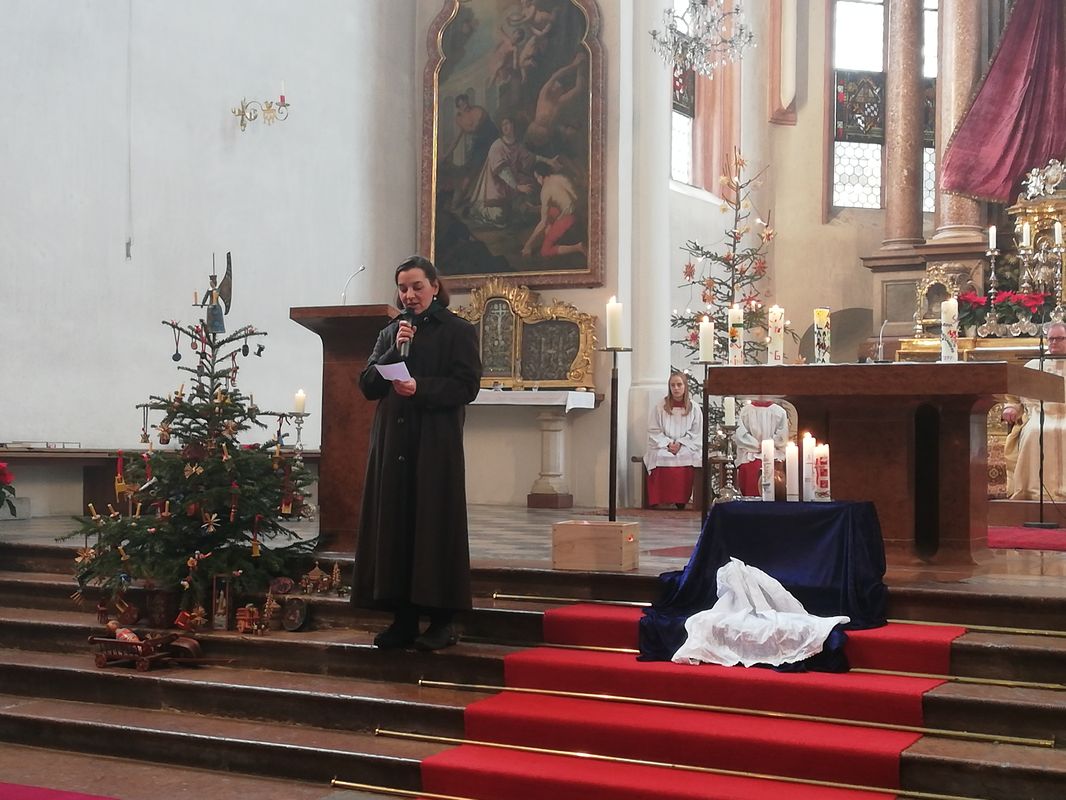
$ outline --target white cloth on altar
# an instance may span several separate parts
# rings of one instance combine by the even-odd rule
[[[1004,407],[1014,407],[1024,413],[1024,423],[1014,426],[1005,444],[1005,455],[1009,464],[1014,460],[1013,469],[1009,471],[1007,488],[1010,499],[1027,500],[1039,500],[1040,444],[1040,401],[1031,399],[1008,397]],[[1066,500],[1066,403],[1044,402],[1044,485],[1050,497],[1056,500]],[[1066,361],[1057,357],[1044,360],[1043,371],[1066,378]],[[1040,359],[1031,359],[1025,367],[1040,370]]]
[[[760,405],[750,401],[738,410],[736,416],[736,431],[734,437],[737,447],[737,463],[740,464],[761,459],[761,442],[766,439],[774,440],[775,448],[774,461],[783,461],[785,457],[785,448],[789,439],[788,415],[784,408],[776,404]]]
[[[702,407],[692,403],[688,414],[680,407],[667,410],[662,401],[658,401],[649,412],[647,449],[644,458],[644,463],[649,473],[657,467],[676,467],[699,466],[702,458]],[[682,445],[676,455],[666,449],[669,444],[675,441]]]
[[[801,603],[770,575],[735,558],[731,558],[717,573],[718,600],[712,608],[690,616],[685,623],[688,638],[672,657],[674,663],[713,663],[727,666],[765,664],[777,666],[802,660],[822,651],[825,642],[835,625],[851,621],[848,616],[820,617],[808,614]]]

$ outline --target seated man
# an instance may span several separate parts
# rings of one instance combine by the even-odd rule
[[[734,436],[736,445],[737,486],[743,496],[757,496],[761,494],[759,483],[761,478],[761,442],[766,439],[774,440],[775,463],[784,461],[785,447],[789,439],[788,415],[784,408],[768,400],[753,400],[741,407],[736,416],[736,431]]]
[[[1007,438],[1004,450],[1008,468],[1007,492],[1011,499],[1026,500],[1039,500],[1040,458],[1040,402],[1026,398],[1008,397],[1002,413],[1002,420],[1013,426]],[[1045,496],[1057,500],[1066,499],[1066,404],[1045,402],[1043,406],[1043,463]],[[1043,366],[1043,371],[1066,377],[1066,323],[1052,323],[1047,332],[1047,352]],[[1040,370],[1040,359],[1032,359],[1026,363],[1026,367]]]

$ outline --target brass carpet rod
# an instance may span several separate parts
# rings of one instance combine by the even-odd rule
[[[1055,740],[983,733],[849,719],[794,713],[752,709],[600,693],[593,693],[522,687],[514,687],[459,683],[419,679],[419,686],[477,691],[510,692],[627,703],[659,707],[727,713],[748,716],[824,723],[871,729],[887,730],[965,740],[1013,744],[1036,747],[1055,748]]]
[[[378,785],[350,782],[335,778],[330,781],[331,787],[363,791],[369,791],[382,794],[413,798],[426,798],[430,800],[475,800],[477,799],[465,796],[446,795],[421,791],[411,791]]]
[[[1066,631],[1042,629],[947,622],[900,619],[887,619],[891,623],[928,626],[952,626],[965,628],[969,631],[1041,636],[1066,638]],[[507,594],[497,592],[492,594],[492,599],[526,602],[582,603],[639,607],[649,607],[653,604],[648,602],[612,600],[541,595],[529,595]]]
[[[892,788],[883,788],[823,780],[780,776],[770,774],[629,758],[576,751],[569,751],[486,741],[465,739],[376,728],[375,735],[459,746],[466,745],[577,758],[613,763],[655,767],[689,772],[747,778],[777,782],[878,793],[921,800],[982,800],[971,796],[952,795]]]

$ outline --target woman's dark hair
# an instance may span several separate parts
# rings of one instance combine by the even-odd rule
[[[401,273],[416,268],[421,269],[432,284],[438,288],[437,299],[440,305],[447,307],[450,301],[450,295],[436,268],[430,260],[418,255],[413,255],[404,260],[395,270],[394,283],[396,283]],[[402,310],[404,306],[398,295],[395,302],[397,308]]]

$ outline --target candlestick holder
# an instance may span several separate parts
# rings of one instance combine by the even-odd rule
[[[605,347],[598,349],[602,352],[608,352],[612,354],[611,384],[610,445],[609,454],[609,521],[616,522],[617,502],[617,446],[618,424],[618,353],[632,352],[632,348],[626,347]]]
[[[709,461],[710,407],[707,401],[707,391],[709,380],[709,368],[713,361],[701,360],[697,362],[704,366],[703,396],[702,411],[703,415],[702,436],[702,457],[701,462],[703,466],[702,474],[701,511],[701,523],[705,523],[709,512],[710,502],[710,476]]]
[[[302,428],[305,420],[310,414],[307,412],[292,412],[288,415],[293,418],[296,429],[296,442],[294,446],[294,460],[302,463],[304,448],[302,441]]]
[[[725,457],[724,469],[725,473],[725,485],[720,487],[715,502],[727,502],[739,499],[741,494],[735,483],[736,468],[735,459],[736,455],[735,440],[736,425],[721,425],[718,435],[723,441],[723,450]]]
[[[232,114],[238,117],[241,131],[245,131],[248,123],[257,120],[261,114],[264,124],[271,125],[277,121],[287,120],[289,103],[285,101],[283,94],[277,103],[272,100],[258,101],[247,101],[243,97],[239,106],[231,109]]]
[[[999,322],[998,313],[995,306],[995,298],[998,291],[998,281],[995,269],[995,262],[1000,253],[999,249],[994,248],[987,250],[986,255],[989,259],[989,277],[986,295],[986,320],[976,329],[979,337],[997,336],[1002,335],[1004,326]]]
[[[1066,317],[1066,309],[1063,305],[1062,285],[1063,271],[1063,254],[1066,249],[1062,244],[1057,244],[1050,249],[1055,257],[1055,294],[1056,304],[1054,308],[1050,313],[1050,318],[1052,322],[1063,322]]]

